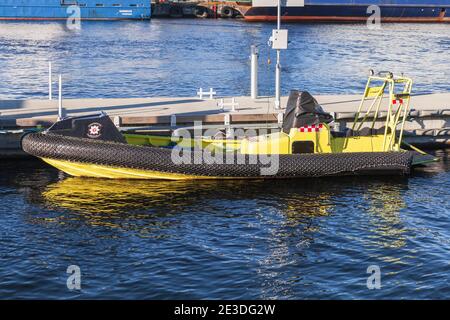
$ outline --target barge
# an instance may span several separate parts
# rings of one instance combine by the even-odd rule
[[[381,22],[404,22],[415,23],[430,22],[435,23],[450,22],[450,2],[447,0],[430,0],[428,1],[418,0],[309,0],[304,0],[303,6],[301,1],[292,1],[288,6],[284,6],[282,0],[281,15],[282,21],[289,22],[365,22],[371,16],[375,14],[374,6],[378,6],[380,15]],[[275,0],[254,0],[250,3],[240,3],[239,10],[246,21],[277,21],[277,8]],[[299,2],[299,6],[290,4]]]

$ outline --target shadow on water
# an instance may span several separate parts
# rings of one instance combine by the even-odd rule
[[[446,150],[425,150],[427,153],[435,155],[440,161],[432,163],[416,168],[413,173],[413,177],[432,177],[450,170],[450,149]]]

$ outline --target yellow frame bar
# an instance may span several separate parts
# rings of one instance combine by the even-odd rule
[[[385,98],[385,92],[388,88],[388,102],[383,141],[383,151],[399,151],[403,135],[405,123],[409,112],[410,101],[410,97],[412,89],[412,79],[405,77],[395,77],[389,72],[386,77],[369,75],[364,92],[363,96],[360,103],[351,129],[359,131],[370,115],[370,113],[374,111],[371,129],[374,129],[376,121],[380,114],[380,108],[382,103]],[[375,87],[380,89],[376,95],[370,95],[371,84],[375,81],[383,81],[382,85]],[[395,92],[395,88],[397,83],[404,83],[405,85],[401,94]],[[397,101],[397,95],[401,95],[403,102],[398,104],[398,109],[394,111],[393,101]],[[362,110],[369,98],[373,100],[366,111]],[[400,123],[400,131],[397,137],[397,128]],[[348,145],[348,137],[344,143]],[[360,115],[364,113],[362,117]]]

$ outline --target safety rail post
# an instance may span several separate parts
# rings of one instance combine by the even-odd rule
[[[212,89],[214,88],[210,88],[208,92],[203,91],[203,88],[199,88],[199,90],[197,92],[197,96],[202,100],[204,95],[209,95],[209,99],[212,100],[217,93],[217,92]]]
[[[392,130],[393,115],[392,114],[392,97],[394,97],[394,89],[395,85],[393,80],[389,78],[388,84],[389,82],[389,101],[386,119],[385,124],[385,129],[383,143],[383,151],[391,151],[392,143],[392,135],[395,134]],[[387,145],[388,133],[389,128],[391,130],[389,144],[390,145]],[[394,127],[394,131],[395,133],[395,129]]]
[[[52,100],[52,64],[50,60],[49,64],[48,73],[48,96],[49,100]]]
[[[407,100],[405,108],[401,126],[398,139],[398,145],[400,146],[402,142],[403,134],[406,120],[408,116],[410,109],[410,102],[412,89],[413,81],[411,78],[405,78],[407,81],[407,87],[405,87],[404,92],[408,94]]]
[[[217,101],[217,105],[223,112],[225,109],[225,107],[231,107],[231,112],[237,112],[239,111],[235,108],[239,107],[239,103],[237,102],[235,97],[231,97],[231,102],[225,102],[225,99],[223,98],[220,99],[218,103]]]

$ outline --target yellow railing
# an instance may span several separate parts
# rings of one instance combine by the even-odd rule
[[[409,111],[410,100],[412,88],[412,79],[405,77],[396,77],[390,72],[380,72],[376,77],[372,70],[368,80],[365,89],[363,97],[360,103],[351,129],[354,131],[359,131],[369,118],[373,118],[370,129],[375,129],[376,120],[382,116],[380,110],[383,102],[388,99],[386,114],[385,128],[383,144],[383,151],[399,151],[403,135],[404,127]],[[399,91],[397,87],[403,84],[403,88]],[[368,109],[364,108],[370,101]],[[397,130],[400,125],[398,135]]]

